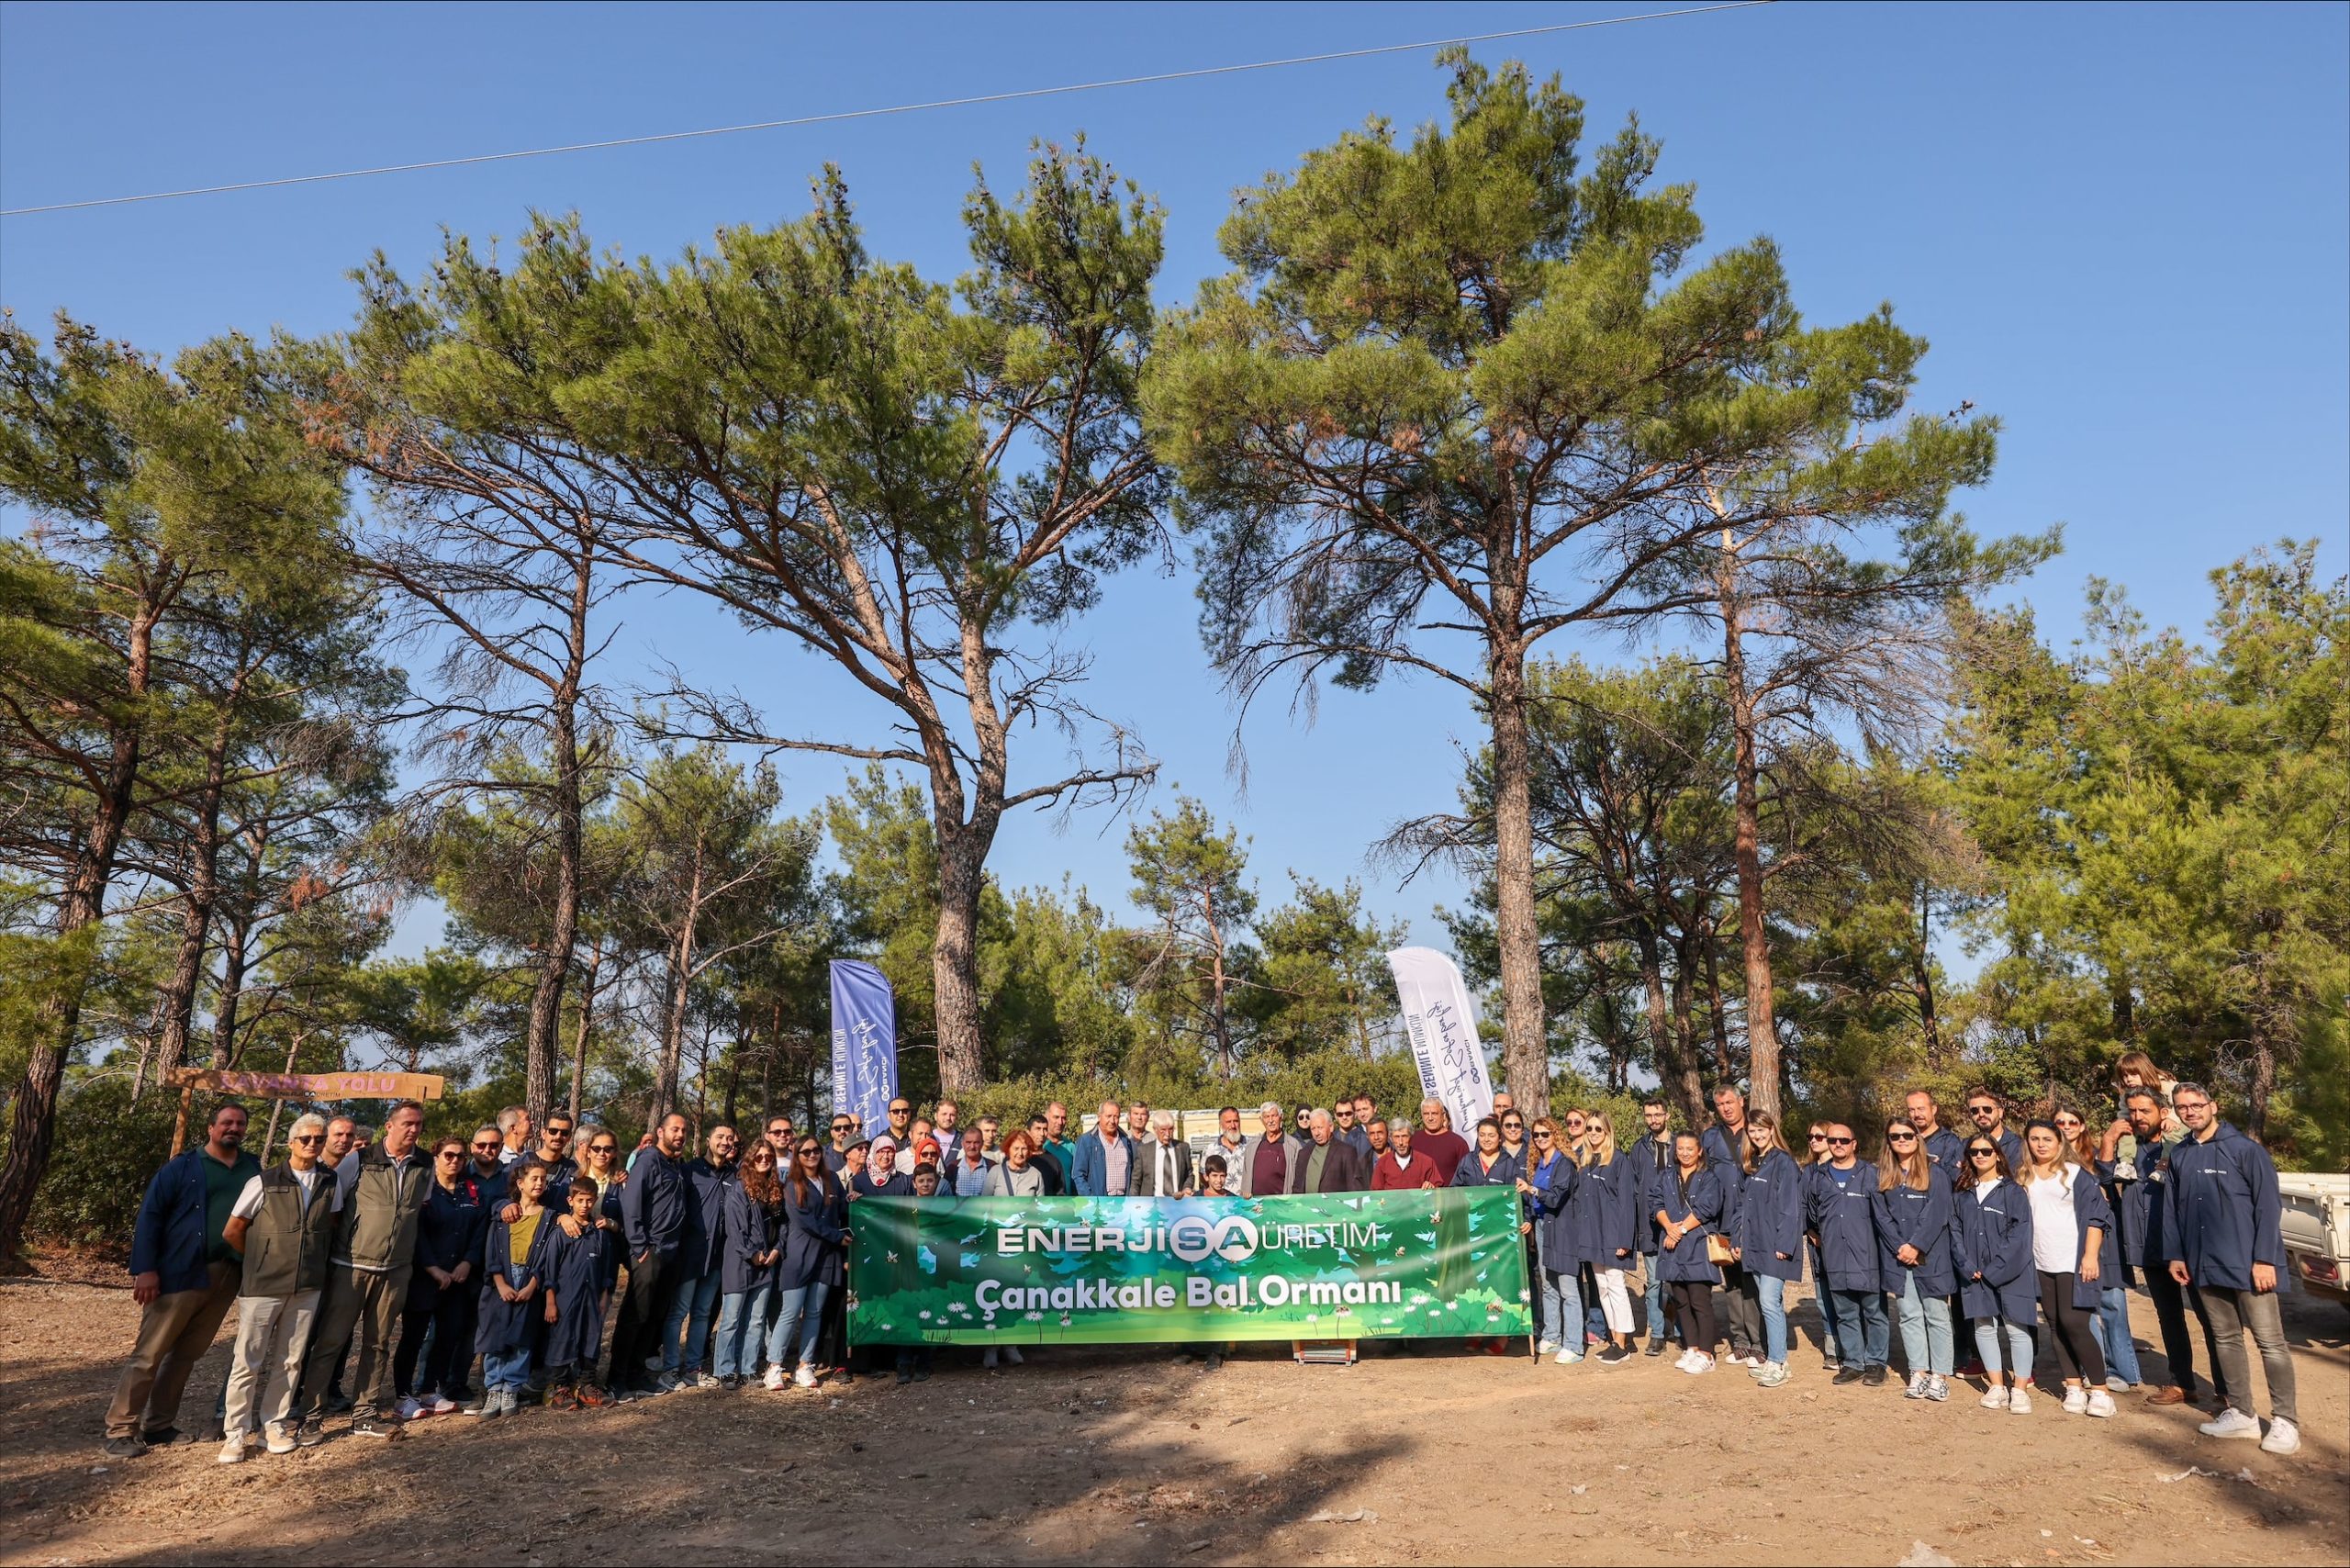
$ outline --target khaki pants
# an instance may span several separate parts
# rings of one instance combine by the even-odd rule
[[[371,1419],[388,1414],[396,1400],[392,1367],[397,1327],[412,1271],[412,1264],[384,1271],[361,1271],[346,1263],[332,1266],[312,1328],[301,1384],[300,1413],[307,1420],[319,1417],[344,1345],[354,1340],[358,1348],[352,1387],[354,1419]]]
[[[263,1423],[283,1423],[289,1418],[322,1291],[312,1289],[282,1298],[243,1296],[237,1299],[239,1321],[226,1394],[225,1435],[234,1437],[252,1432]]]
[[[205,1354],[235,1298],[241,1276],[240,1265],[218,1261],[207,1264],[207,1287],[160,1294],[144,1307],[137,1338],[106,1415],[107,1439],[132,1438],[173,1426],[189,1377],[196,1361]]]

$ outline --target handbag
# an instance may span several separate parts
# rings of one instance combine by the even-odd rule
[[[1735,1262],[1734,1249],[1728,1238],[1718,1233],[1709,1233],[1706,1239],[1707,1260],[1715,1265],[1727,1265]]]

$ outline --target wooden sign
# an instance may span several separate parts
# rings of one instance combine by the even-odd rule
[[[174,1086],[240,1096],[319,1101],[367,1098],[436,1100],[442,1096],[446,1081],[441,1075],[381,1072],[299,1073],[210,1069],[181,1068],[171,1070],[167,1078]]]

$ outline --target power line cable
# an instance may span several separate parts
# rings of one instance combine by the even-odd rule
[[[1309,55],[822,114],[729,126],[638,136],[118,196],[0,208],[0,218],[19,217],[442,169],[831,123],[949,108],[979,106],[1354,59],[1715,13],[1771,4],[1774,0],[1726,0],[1720,4]]]

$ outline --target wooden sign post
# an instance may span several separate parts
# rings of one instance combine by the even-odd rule
[[[442,1097],[446,1080],[440,1075],[394,1072],[303,1073],[182,1067],[170,1070],[164,1079],[181,1090],[181,1112],[175,1123],[171,1152],[175,1157],[184,1147],[194,1091],[201,1089],[210,1093],[275,1100],[329,1101],[360,1098],[431,1101]],[[262,1150],[264,1159],[274,1137],[278,1113],[274,1106]]]

